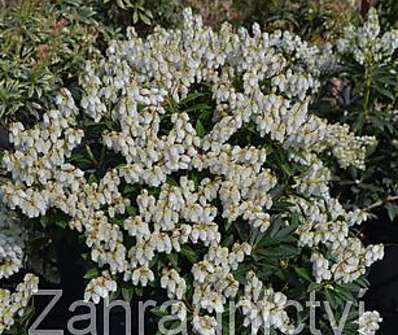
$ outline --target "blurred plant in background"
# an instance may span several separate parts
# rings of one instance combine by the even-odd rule
[[[119,28],[125,28],[133,25],[142,33],[148,33],[154,25],[159,24],[165,26],[173,26],[178,25],[181,17],[181,12],[184,7],[184,4],[182,0],[101,0],[99,5],[99,11],[109,14],[109,18],[104,20],[105,24]],[[96,1],[91,0],[94,6]]]
[[[398,29],[383,31],[379,23],[379,17],[373,8],[369,13],[369,18],[362,28],[351,25],[346,28],[342,37],[337,42],[337,51],[340,58],[340,65],[335,72],[330,74],[332,79],[320,95],[320,101],[313,106],[314,110],[334,121],[338,120],[350,124],[357,133],[375,136],[379,142],[368,159],[366,170],[362,171],[354,168],[350,169],[348,175],[341,171],[337,173],[341,179],[336,182],[336,191],[349,207],[358,207],[366,209],[377,215],[381,220],[395,221],[398,216],[398,60],[397,56],[398,42]],[[330,96],[325,92],[330,89]]]
[[[28,123],[36,119],[42,111],[48,109],[51,104],[54,90],[63,86],[69,86],[76,81],[79,70],[85,59],[94,57],[98,52],[94,45],[100,35],[104,35],[110,30],[100,25],[95,19],[96,11],[82,0],[41,1],[33,0],[23,0],[1,10],[0,17],[0,119],[3,126],[10,119],[18,119]]]
[[[389,28],[398,28],[398,1],[394,0],[379,0],[377,4],[377,8],[380,15],[380,18],[382,27]]]
[[[269,1],[251,0],[240,0],[236,2],[236,7],[243,13],[241,23],[246,24],[251,24],[257,21],[267,29],[280,29],[293,31],[308,40],[318,43],[335,39],[338,35],[340,28],[358,18],[357,3],[352,1],[320,0],[273,0]]]

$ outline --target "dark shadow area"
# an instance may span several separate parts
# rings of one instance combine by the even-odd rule
[[[78,249],[73,249],[66,243],[58,241],[56,245],[59,271],[60,271],[60,284],[52,284],[41,278],[40,285],[40,290],[62,290],[62,296],[37,329],[42,330],[63,330],[65,335],[71,335],[72,333],[68,331],[68,321],[75,317],[82,316],[85,320],[74,323],[74,329],[86,330],[88,331],[81,334],[90,334],[105,335],[104,328],[106,322],[104,316],[105,314],[103,302],[95,306],[95,318],[90,319],[90,309],[79,304],[77,308],[71,311],[71,305],[76,302],[83,300],[86,283],[84,276],[87,271],[81,257]],[[145,308],[139,305],[139,301],[145,302],[149,300],[158,301],[162,301],[166,297],[149,297],[144,295],[142,298],[133,299],[130,305],[132,322],[132,332],[128,335],[142,334],[151,335],[157,333],[157,324],[155,321],[155,316],[151,311],[152,305]],[[107,335],[126,335],[126,313],[124,309],[120,307],[114,307],[109,310],[110,330]],[[54,297],[54,295],[35,296],[34,301],[36,314],[32,321],[36,320],[45,309]],[[96,321],[96,334],[88,330],[92,320]],[[142,326],[139,322],[139,312],[144,315]],[[140,326],[145,332],[139,332]],[[123,299],[119,296],[118,300]]]
[[[367,310],[378,310],[383,318],[383,322],[380,331],[376,334],[381,335],[396,335],[398,326],[398,226],[380,221],[369,221],[364,227],[364,232],[369,243],[382,243],[386,244],[385,251],[385,256],[383,260],[375,263],[371,268],[368,279],[370,283],[370,288],[365,297]]]

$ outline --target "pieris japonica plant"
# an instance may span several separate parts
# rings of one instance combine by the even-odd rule
[[[0,204],[0,283],[18,273],[24,267],[25,259],[25,243],[27,234],[22,224],[16,215],[2,204]],[[29,302],[33,294],[37,293],[38,287],[38,278],[32,274],[27,274],[22,282],[17,285],[15,293],[7,289],[0,288],[0,334],[14,326],[16,318],[24,315],[28,315],[29,306]]]
[[[2,204],[0,204],[0,282],[2,282],[20,271],[25,266],[25,243],[27,236],[26,230],[16,215]],[[38,277],[32,274],[28,274],[24,277],[23,282],[19,283],[14,293],[8,289],[0,288],[0,334],[7,330],[10,330],[15,324],[15,319],[24,316],[29,315],[29,303],[32,297],[38,290]]]
[[[13,213],[5,208],[4,205],[0,204],[0,260],[0,279],[8,278],[19,271],[23,266],[25,233],[24,232],[22,226]]]
[[[10,330],[15,324],[15,319],[20,318],[26,316],[30,300],[33,295],[38,292],[38,277],[32,274],[27,274],[24,278],[22,282],[17,285],[15,292],[11,292],[10,290],[6,289],[0,289],[0,333]]]
[[[332,74],[334,83],[333,94],[337,99],[338,103],[324,104],[324,108],[319,108],[319,104],[315,104],[315,109],[330,120],[349,123],[357,134],[364,134],[376,137],[378,143],[368,157],[366,169],[362,170],[353,167],[345,171],[338,172],[340,180],[336,184],[337,191],[343,195],[343,202],[347,208],[364,208],[384,222],[396,222],[398,215],[398,97],[398,56],[398,29],[384,30],[380,22],[376,10],[371,9],[367,19],[361,27],[351,25],[345,28],[343,35],[336,43],[336,55],[339,65]],[[323,95],[321,105],[327,100]]]
[[[323,70],[337,65],[330,48],[318,49],[287,32],[263,33],[256,24],[250,32],[242,28],[236,32],[226,23],[219,32],[203,26],[200,18],[185,10],[183,28],[176,30],[155,29],[153,34],[144,39],[139,38],[133,29],[129,29],[126,40],[112,41],[101,62],[89,62],[81,78],[79,92],[74,95],[64,88],[56,100],[56,108],[44,113],[40,122],[28,129],[20,123],[12,124],[10,138],[15,150],[4,154],[2,163],[10,178],[0,187],[1,198],[6,205],[33,223],[48,217],[47,224],[60,223],[79,234],[89,252],[87,262],[95,267],[89,272],[85,299],[97,303],[103,298],[164,292],[164,296],[176,300],[171,309],[179,321],[187,323],[189,333],[215,335],[218,325],[217,314],[228,312],[230,302],[236,302],[237,331],[240,335],[267,331],[276,334],[293,334],[300,323],[294,310],[289,309],[288,299],[304,304],[314,292],[322,302],[316,324],[324,334],[333,334],[337,326],[330,320],[330,310],[338,321],[346,311],[347,300],[358,308],[361,291],[367,286],[364,277],[369,266],[383,257],[383,245],[364,246],[358,236],[357,226],[366,219],[366,213],[360,210],[347,211],[329,192],[329,183],[333,177],[330,168],[336,161],[342,169],[353,167],[364,169],[367,148],[375,143],[374,137],[355,136],[345,124],[331,123],[309,112],[309,106],[320,86],[319,76]],[[343,334],[374,334],[378,327],[379,317],[377,312],[360,313],[353,307],[346,316]],[[304,325],[303,333],[310,334],[309,312],[302,309],[300,316]]]

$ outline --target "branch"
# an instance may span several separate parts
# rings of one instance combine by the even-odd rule
[[[398,196],[389,196],[384,199],[385,200],[380,200],[365,208],[366,211],[376,208],[386,203],[396,201],[398,200]]]

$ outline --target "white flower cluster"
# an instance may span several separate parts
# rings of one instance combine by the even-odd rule
[[[382,318],[381,318],[379,313],[375,311],[370,312],[370,311],[362,314],[359,319],[359,328],[358,333],[361,335],[375,335],[376,333],[379,329],[380,328],[379,323],[382,322]]]
[[[318,75],[329,59],[330,49],[321,51],[289,33],[262,33],[256,24],[252,34],[242,28],[236,34],[229,25],[224,25],[219,33],[203,26],[200,17],[194,17],[187,9],[183,29],[170,31],[158,28],[143,41],[130,29],[128,41],[113,41],[100,64],[89,64],[81,82],[83,93],[79,109],[70,93],[64,89],[56,100],[57,109],[44,113],[42,121],[30,129],[25,129],[19,122],[12,127],[11,139],[16,151],[5,153],[2,163],[11,176],[10,181],[0,187],[0,196],[11,209],[19,208],[29,219],[44,215],[53,207],[71,217],[69,226],[83,235],[94,262],[110,271],[89,282],[85,298],[97,302],[116,290],[115,274],[123,274],[124,280],[144,287],[157,279],[156,255],[161,254],[180,253],[185,244],[199,245],[209,250],[204,258],[193,265],[193,304],[199,307],[193,317],[193,328],[200,334],[215,334],[214,312],[222,312],[228,299],[241,299],[247,326],[275,328],[289,334],[292,327],[285,311],[286,297],[270,288],[263,290],[254,274],[250,274],[244,298],[238,297],[239,285],[233,273],[253,250],[248,242],[236,243],[229,249],[221,246],[221,225],[240,219],[247,222],[248,230],[263,233],[271,226],[272,190],[278,185],[277,172],[267,158],[267,149],[263,146],[241,146],[228,143],[240,130],[250,126],[263,143],[274,142],[306,169],[295,181],[294,189],[310,198],[308,202],[292,199],[304,209],[302,215],[307,220],[298,230],[302,246],[317,247],[321,244],[326,245],[332,257],[315,248],[313,259],[316,279],[354,280],[374,261],[382,256],[382,248],[374,247],[364,250],[360,241],[349,237],[348,230],[355,216],[344,212],[328,194],[329,171],[320,160],[320,153],[332,152],[343,168],[352,165],[363,167],[367,145],[373,139],[354,136],[345,125],[332,124],[309,113],[308,106],[319,85]],[[68,160],[84,139],[84,131],[78,128],[79,112],[92,118],[95,124],[106,120],[115,127],[101,134],[105,149],[118,153],[126,163],[107,171],[99,182],[89,182],[89,171],[84,172]],[[177,104],[187,97],[194,84],[208,82],[216,105],[213,115],[214,126],[199,137],[188,112],[169,111],[166,106]],[[187,283],[175,269],[167,267],[160,275],[161,286],[167,290],[169,296],[183,297],[187,290]],[[139,195],[134,199],[124,196],[119,188],[126,184],[137,189]],[[185,303],[173,305],[174,312],[182,319],[187,316]],[[197,182],[187,177],[192,169],[210,176]],[[114,221],[121,216],[126,217],[131,205],[138,210],[118,224]],[[168,179],[174,173],[181,175],[177,183],[169,183]],[[171,124],[170,129],[161,128],[164,120]],[[328,200],[328,206],[323,206],[319,196]],[[263,82],[270,84],[270,91],[265,91]],[[330,219],[325,212],[334,210]]]
[[[323,281],[332,279],[337,282],[349,283],[354,281],[366,273],[366,268],[384,257],[384,245],[370,245],[365,248],[359,238],[350,236],[349,231],[351,225],[362,222],[364,218],[358,211],[350,212],[346,212],[338,201],[332,198],[325,198],[320,201],[315,199],[311,201],[304,200],[303,198],[295,198],[293,201],[297,206],[296,210],[300,212],[304,220],[303,224],[298,227],[297,232],[300,237],[300,241],[301,245],[310,247],[312,250],[313,273],[318,283]],[[326,258],[321,251],[326,246],[328,250],[328,257]]]
[[[389,62],[396,49],[398,49],[398,29],[389,31],[382,34],[377,11],[375,8],[371,8],[368,15],[368,20],[362,27],[358,28],[354,26],[350,26],[345,29],[344,36],[337,41],[337,48],[339,53],[344,54],[352,54],[355,60],[360,64],[372,64],[376,63],[381,65]]]
[[[360,169],[365,169],[366,148],[369,146],[373,146],[377,143],[375,137],[371,136],[366,136],[358,137],[353,135],[349,130],[349,126],[344,124],[345,125],[332,125],[329,127],[330,131],[327,137],[328,144],[332,151],[333,155],[337,158],[339,163],[342,168],[346,168],[353,165]]]
[[[231,270],[236,270],[241,262],[243,262],[245,256],[250,255],[252,247],[247,243],[242,244],[235,244],[232,248],[231,253],[227,248],[214,245],[210,247],[208,253],[203,260],[195,264],[192,269],[192,273],[194,277],[194,282],[193,305],[200,309],[206,310],[209,313],[223,313],[225,304],[228,298],[235,298],[239,289],[239,284],[232,274]]]
[[[34,294],[38,292],[38,278],[31,274],[27,274],[22,283],[18,284],[16,290],[13,294],[8,290],[0,289],[0,334],[10,329],[14,325],[16,316],[22,317],[25,312],[31,298]]]
[[[80,144],[84,131],[72,128],[76,123],[75,118],[78,111],[68,90],[63,90],[62,94],[58,96],[57,103],[60,110],[51,110],[43,115],[43,122],[26,131],[21,123],[12,124],[10,140],[16,148],[15,152],[5,152],[2,162],[3,168],[12,174],[14,185],[2,185],[3,199],[11,209],[20,208],[25,215],[31,218],[46,214],[47,210],[57,201],[56,196],[63,193],[63,188],[68,187],[77,188],[76,176],[84,174],[65,163],[66,158],[70,156],[73,149]],[[47,183],[47,187],[40,191],[34,188]]]
[[[263,330],[276,329],[280,330],[284,334],[293,334],[296,328],[290,319],[285,309],[287,307],[288,299],[282,292],[276,292],[271,288],[266,288],[253,272],[249,272],[246,279],[247,281],[244,288],[244,294],[239,303],[242,308],[243,315],[245,316],[244,321],[244,325],[247,327],[251,326],[252,334],[257,334],[259,330],[263,329]]]
[[[171,314],[177,317],[177,320],[183,321],[187,320],[187,307],[183,302],[179,301],[174,303],[173,303],[171,307]]]
[[[329,189],[328,184],[332,176],[330,171],[316,155],[312,154],[307,154],[304,156],[297,156],[291,152],[289,159],[294,162],[304,165],[306,168],[306,170],[298,176],[295,177],[296,184],[292,186],[301,194],[304,194],[319,197],[329,197]]]
[[[192,324],[194,332],[201,335],[216,335],[217,333],[217,328],[218,324],[216,318],[208,315],[202,316],[195,314],[193,318]]]
[[[95,278],[90,281],[86,288],[84,297],[85,301],[92,300],[95,304],[99,303],[101,299],[109,298],[111,292],[116,292],[117,288],[117,283],[113,280],[108,272],[104,271],[100,277]]]
[[[23,245],[20,244],[20,240],[12,236],[7,235],[2,232],[0,235],[0,279],[7,278],[16,273],[17,273],[22,266],[24,253],[23,250]]]
[[[164,269],[166,270],[163,271],[163,275],[161,279],[161,287],[165,289],[167,289],[169,298],[176,298],[181,301],[187,289],[185,280],[179,275],[177,271],[173,269],[169,270]]]
[[[24,232],[21,225],[7,208],[0,202],[0,279],[7,278],[16,273],[22,268],[24,255]]]

